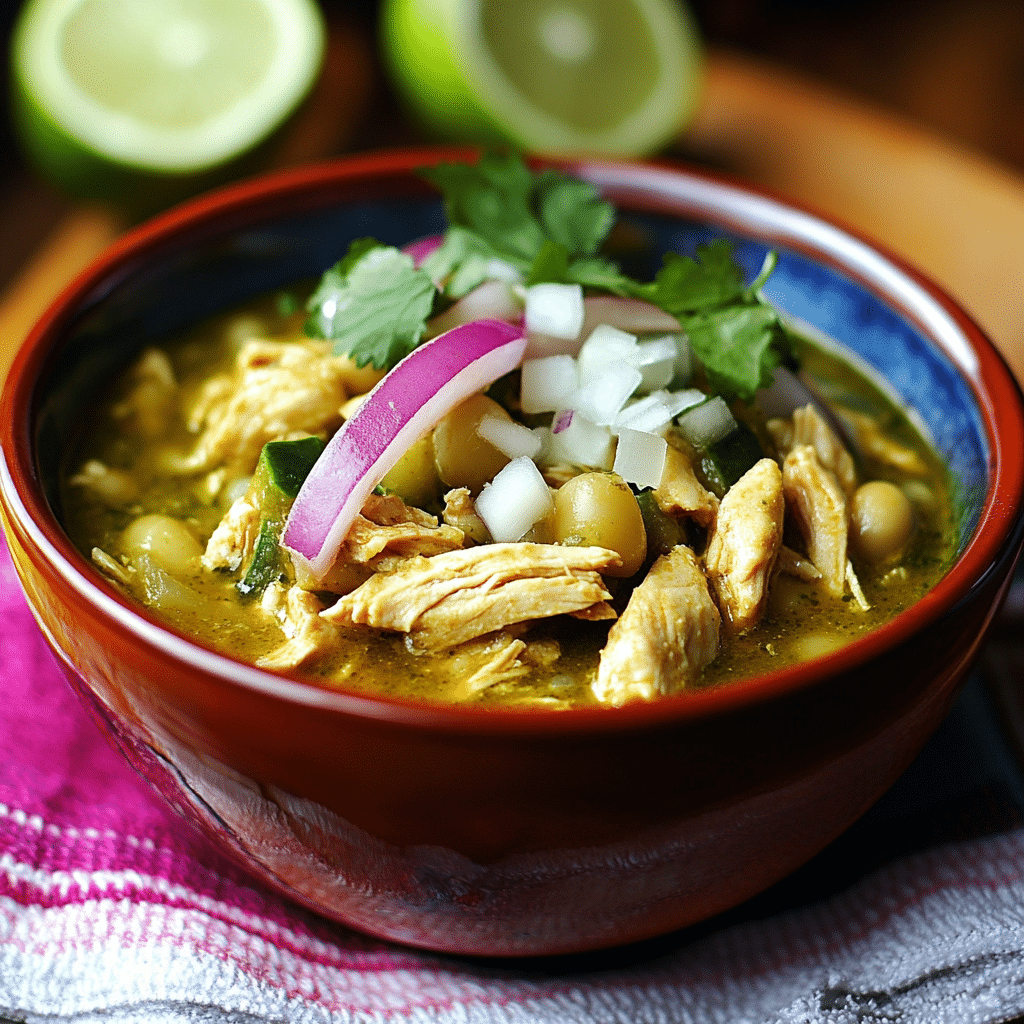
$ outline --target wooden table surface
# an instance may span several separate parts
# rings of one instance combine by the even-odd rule
[[[717,51],[708,55],[703,101],[694,121],[672,154],[725,169],[807,205],[870,236],[925,271],[957,298],[996,342],[1019,377],[1024,378],[1024,180],[1004,168],[889,115],[780,68],[734,53]],[[56,294],[125,227],[108,209],[74,209],[60,222],[0,297],[0,376],[4,371],[26,332]],[[324,83],[322,104],[333,104],[330,118],[319,109],[307,122],[312,128],[293,142],[285,161],[294,163],[318,153],[336,151],[363,105],[373,100],[368,89],[352,89],[352,82],[366,82],[366,56],[351,39],[335,38],[337,57],[329,66],[346,69]]]

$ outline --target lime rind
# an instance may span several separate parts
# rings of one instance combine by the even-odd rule
[[[45,155],[85,165],[97,156],[108,163],[168,175],[196,175],[225,163],[259,144],[286,120],[310,90],[319,73],[325,45],[323,24],[316,5],[308,0],[267,0],[263,6],[275,35],[274,58],[257,84],[225,109],[189,127],[174,129],[153,126],[96,101],[69,75],[60,51],[67,20],[83,0],[36,0],[25,5],[12,41],[12,69],[23,107],[20,119],[31,136],[34,126],[50,137],[33,145]],[[67,135],[67,143],[60,145],[59,135]]]

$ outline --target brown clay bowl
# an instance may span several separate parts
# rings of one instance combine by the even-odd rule
[[[136,229],[109,250],[57,300],[32,332],[11,371],[0,414],[0,498],[10,546],[30,603],[71,682],[130,760],[172,802],[259,877],[316,911],[374,935],[435,950],[486,955],[548,954],[612,946],[670,931],[730,908],[782,878],[838,836],[892,784],[948,711],[998,609],[1021,545],[1024,415],[1018,388],[989,341],[947,295],[898,260],[824,220],[728,181],[669,166],[584,162],[574,165],[666,246],[727,234],[753,267],[768,246],[782,254],[769,294],[780,306],[852,347],[920,411],[959,486],[959,556],[936,589],[885,626],[827,657],[725,687],[613,710],[487,711],[378,699],[322,689],[209,652],[163,626],[97,574],[62,530],[56,480],[88,398],[143,345],[256,294],[323,270],[359,235],[400,244],[441,227],[441,207],[412,169],[466,152],[422,150],[365,156],[257,180],[184,205]]]

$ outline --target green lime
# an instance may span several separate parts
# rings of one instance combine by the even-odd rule
[[[483,143],[504,142],[531,151],[637,156],[653,152],[679,131],[691,114],[699,91],[701,42],[687,9],[679,0],[385,0],[381,9],[382,48],[396,88],[429,131],[442,137]]]
[[[73,195],[153,208],[226,177],[290,118],[318,76],[324,49],[324,28],[316,0],[28,0],[21,12],[13,34],[11,59],[15,121],[26,152],[45,175]]]

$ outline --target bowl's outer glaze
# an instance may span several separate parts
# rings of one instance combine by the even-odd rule
[[[725,182],[678,170],[595,163],[577,167],[629,207],[693,220],[744,239],[752,260],[768,245],[784,248],[779,301],[807,302],[792,311],[834,334],[843,326],[816,319],[798,280],[828,273],[833,287],[879,307],[894,323],[874,360],[900,349],[899,390],[918,403],[941,448],[965,479],[961,560],[933,593],[889,625],[827,659],[723,689],[610,711],[496,713],[374,700],[313,688],[197,649],[127,602],[71,547],[56,518],[55,477],[85,396],[133,349],[221,307],[329,265],[353,236],[372,233],[398,244],[439,226],[439,212],[409,169],[466,152],[447,150],[369,156],[265,179],[200,200],[148,224],[117,245],[65,293],[36,328],[12,371],[2,405],[0,495],[12,555],[36,616],[79,693],[126,755],[167,797],[256,873],[315,910],[385,938],[453,953],[528,955],[593,949],[664,933],[734,906],[792,871],[841,832],[891,785],[947,712],[1001,600],[1021,544],[1023,471],[1012,445],[1024,432],[1020,393],[999,357],[954,303],[913,272],[821,221]],[[413,228],[390,201],[401,195],[420,212]]]

